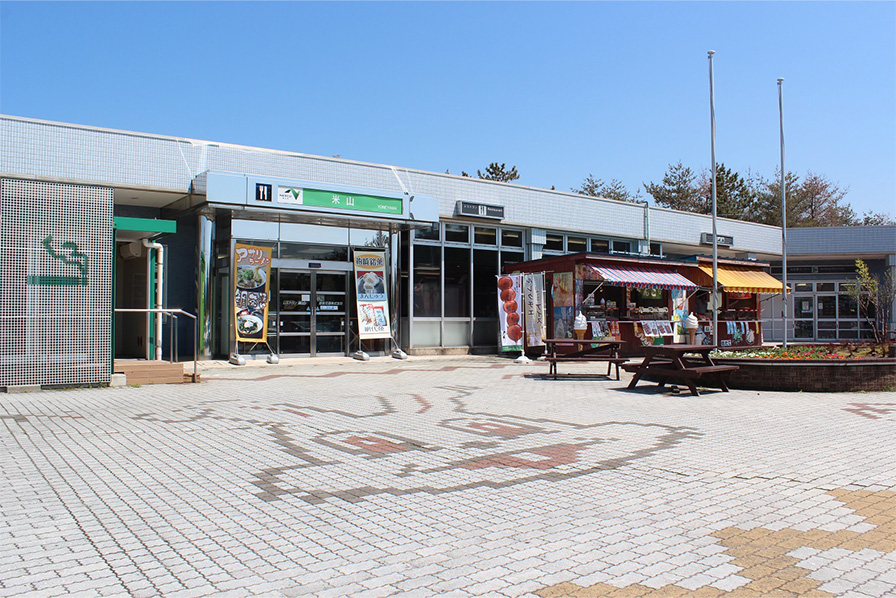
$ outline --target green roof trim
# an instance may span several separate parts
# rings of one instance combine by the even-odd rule
[[[167,233],[171,234],[176,233],[176,221],[172,220],[126,217],[120,217],[116,216],[114,219],[114,229],[124,231],[140,231],[156,233]]]

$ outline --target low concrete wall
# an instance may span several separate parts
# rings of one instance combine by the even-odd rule
[[[729,374],[726,380],[730,388],[764,390],[819,392],[878,391],[896,391],[896,359],[789,360],[738,358],[713,358],[714,363],[739,366],[738,370]]]

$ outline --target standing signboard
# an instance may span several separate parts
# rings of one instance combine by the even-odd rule
[[[386,339],[391,338],[391,327],[390,323],[385,273],[386,266],[385,251],[368,249],[356,249],[353,256],[358,316],[359,338],[364,339]]]
[[[520,315],[520,301],[523,296],[521,291],[522,277],[518,275],[506,275],[497,277],[498,297],[498,309],[500,324],[500,351],[522,351],[522,340],[523,334]]]
[[[546,331],[545,312],[544,273],[523,274],[523,284],[526,346],[529,348],[543,346],[543,339]]]
[[[272,254],[271,248],[236,243],[234,253],[234,305],[236,340],[242,342],[266,343],[271,260]]]

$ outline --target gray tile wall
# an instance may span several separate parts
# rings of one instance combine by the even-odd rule
[[[381,165],[264,149],[11,117],[0,115],[0,172],[10,176],[77,180],[119,186],[133,185],[187,191],[193,178],[207,170],[211,170],[317,181],[396,191],[406,188],[411,192],[431,195],[439,199],[442,218],[452,218],[458,199],[505,206],[505,224],[580,232],[594,235],[640,239],[646,238],[644,206],[602,199],[586,198],[574,194]],[[699,246],[700,232],[711,232],[710,217],[650,207],[650,237],[652,241],[694,245],[695,253],[707,251]],[[751,223],[718,219],[718,234],[734,236],[733,250],[745,252],[780,253],[780,229]]]

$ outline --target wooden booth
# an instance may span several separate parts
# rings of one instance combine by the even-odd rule
[[[584,339],[622,340],[621,355],[642,355],[641,345],[684,343],[687,339],[683,324],[688,314],[686,310],[688,296],[697,291],[698,285],[680,272],[696,269],[694,262],[588,254],[572,254],[504,266],[505,273],[544,272],[546,293],[547,335],[555,339],[575,338],[577,317],[581,313],[586,323]]]
[[[719,296],[717,302],[712,299],[713,270],[711,257],[700,256],[692,263],[693,267],[681,271],[700,288],[689,300],[689,309],[697,316],[700,325],[698,342],[711,342],[712,311],[716,303],[721,304],[718,316],[719,336],[718,348],[742,348],[760,346],[762,342],[762,332],[760,295],[781,293],[783,284],[763,270],[767,263],[739,260],[717,259],[717,272]]]

